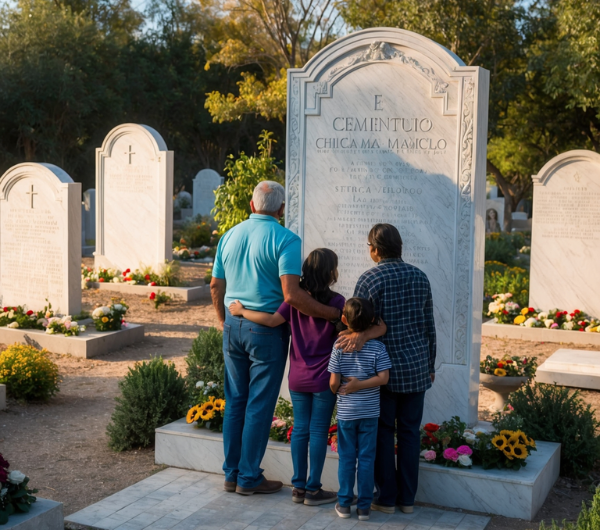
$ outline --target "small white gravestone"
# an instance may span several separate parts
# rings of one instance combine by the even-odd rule
[[[530,305],[543,310],[558,308],[570,311],[577,309],[584,311],[595,317],[600,317],[600,283],[597,277],[597,272],[600,262],[600,155],[589,151],[577,150],[561,154],[549,161],[534,178],[530,289]]]
[[[78,314],[81,310],[81,184],[73,182],[70,176],[60,168],[51,164],[25,163],[11,167],[0,179],[0,306],[26,305],[30,310],[41,310],[49,301],[57,312],[64,314]]]
[[[123,124],[109,132],[101,148],[96,150],[96,174],[97,212],[95,266],[100,267],[115,267],[122,270],[129,268],[133,269],[143,265],[159,267],[172,257],[173,201],[173,152],[168,150],[165,142],[158,132],[149,126],[134,124]]]
[[[339,39],[314,56],[303,69],[288,69],[288,97],[286,179],[286,226],[302,237],[304,257],[316,247],[328,247],[339,255],[339,281],[334,288],[349,298],[361,273],[375,266],[368,254],[367,235],[374,223],[393,223],[404,239],[404,260],[422,269],[431,280],[438,342],[435,385],[426,393],[425,421],[441,422],[457,415],[470,424],[478,421],[479,367],[483,281],[486,190],[486,146],[489,73],[481,68],[466,66],[457,56],[428,38],[402,29],[380,28],[361,31]]]
[[[594,351],[567,349],[559,349],[537,368],[536,375],[536,382],[579,388],[600,390],[600,351]]]
[[[205,169],[198,172],[193,181],[193,215],[211,215],[211,211],[214,207],[215,203],[215,197],[214,192],[219,186],[223,184],[224,178],[220,176],[217,172],[211,169]]]

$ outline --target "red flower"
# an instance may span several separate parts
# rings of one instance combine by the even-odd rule
[[[575,313],[570,313],[570,316],[573,317],[575,316]]]
[[[101,283],[106,281],[105,280],[105,279],[101,277],[101,279],[100,277],[98,281]]]
[[[424,430],[428,432],[428,433],[432,433],[438,431],[440,426],[434,423],[428,423],[424,426]]]
[[[502,313],[502,314],[507,315],[508,313],[508,311],[507,310],[503,310]]]
[[[535,308],[531,307],[528,308],[529,312],[535,313],[533,312],[535,312]]]
[[[337,432],[338,431],[338,427],[336,423],[335,425],[334,425],[330,427],[328,432],[330,435]]]
[[[128,271],[125,271],[121,274],[124,276],[126,276],[127,272]]]
[[[155,283],[154,281],[149,284],[151,286],[156,286],[156,281]]]
[[[125,272],[128,273],[131,271],[129,267],[128,270],[127,268]]]
[[[28,311],[27,311],[26,315],[29,316],[33,314],[33,312],[34,311],[30,310]]]
[[[527,364],[528,360],[527,362],[527,358],[523,358],[522,362],[523,364]]]
[[[580,313],[581,311],[579,309],[575,309],[574,312],[576,314]]]
[[[3,310],[4,312],[8,312],[8,307],[4,307]]]
[[[146,276],[145,274],[145,279],[146,281],[150,280],[150,276],[148,273]]]
[[[497,366],[498,368],[502,368],[504,367],[504,363],[500,362],[498,362]]]
[[[581,328],[577,331],[581,331],[583,332],[586,330],[583,328]]]
[[[512,364],[514,362],[511,360],[506,360],[507,365],[508,364]]]
[[[15,311],[18,311],[18,307],[13,307],[14,312]]]
[[[288,431],[287,434],[287,439],[291,444],[291,439],[293,428],[293,426],[291,426]]]
[[[426,432],[427,435],[431,442],[432,443],[434,444],[439,442],[438,438],[434,436],[431,432]]]
[[[156,298],[156,294],[157,293],[154,292],[150,293],[149,298],[150,300],[154,300]]]

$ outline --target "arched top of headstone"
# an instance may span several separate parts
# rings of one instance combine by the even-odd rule
[[[0,179],[0,200],[6,200],[10,191],[15,183],[24,178],[30,178],[34,175],[44,180],[54,191],[56,199],[60,201],[60,192],[61,184],[67,184],[75,182],[63,169],[55,165],[47,163],[40,163],[26,162],[14,166],[7,170]]]
[[[588,162],[600,165],[600,154],[592,151],[584,150],[574,150],[559,154],[544,165],[537,175],[533,175],[532,178],[534,185],[546,185],[553,175],[554,175],[562,168],[571,164],[579,162]],[[577,180],[577,172],[573,177]]]
[[[195,177],[195,179],[217,178],[220,179],[221,177],[218,172],[212,169],[203,169],[198,172]]]
[[[122,124],[112,129],[107,135],[99,151],[107,156],[111,156],[113,147],[120,138],[126,135],[136,135],[136,137],[147,140],[148,144],[152,146],[156,155],[160,152],[168,151],[166,143],[158,131],[147,125],[129,123]]]

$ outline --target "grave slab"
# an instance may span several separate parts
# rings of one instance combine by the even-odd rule
[[[84,525],[103,530],[168,530],[172,529],[191,530],[201,529],[222,530],[341,530],[356,528],[367,528],[371,530],[484,530],[490,521],[489,517],[442,510],[428,507],[416,506],[413,514],[404,514],[397,512],[394,516],[372,511],[369,522],[359,524],[354,509],[350,519],[341,519],[335,514],[333,504],[312,507],[292,503],[290,487],[271,495],[255,495],[246,497],[223,491],[223,476],[173,468],[169,468],[65,518],[68,529],[70,523]]]
[[[144,336],[144,325],[128,323],[127,327],[118,331],[102,332],[95,331],[93,326],[78,336],[65,337],[61,334],[48,334],[40,330],[29,330],[0,327],[0,343],[9,344],[18,343],[29,344],[39,348],[45,348],[53,353],[68,354],[83,358],[89,358],[107,354],[143,340]]]
[[[88,282],[89,288],[117,292],[125,294],[134,294],[143,296],[147,296],[151,293],[160,291],[187,302],[194,301],[210,295],[210,286],[206,285],[193,287],[165,287],[141,285],[132,285],[125,283],[116,283],[108,282],[104,283],[96,282]]]
[[[58,502],[37,497],[37,501],[31,506],[29,513],[22,513],[11,515],[7,524],[1,528],[9,530],[64,530],[63,509],[63,504]]]
[[[540,342],[551,342],[556,343],[600,346],[600,333],[571,331],[542,328],[530,328],[521,326],[506,324],[498,324],[490,321],[482,324],[482,335],[490,337],[531,341]]]
[[[600,351],[592,351],[569,349],[559,349],[537,368],[536,375],[536,381],[544,383],[561,385],[570,387],[600,390]]]
[[[4,384],[0,384],[0,410],[5,410],[6,408],[6,385]]]
[[[544,501],[559,475],[560,463],[560,443],[538,442],[536,451],[527,459],[527,466],[517,472],[509,470],[484,470],[476,466],[470,469],[449,468],[421,462],[417,502],[495,514],[508,517],[532,520]],[[195,428],[182,419],[156,430],[155,460],[157,464],[222,474],[222,464],[224,460],[222,434]],[[290,445],[270,440],[261,465],[269,479],[278,480],[289,486],[293,473]],[[338,454],[328,449],[322,479],[324,489],[337,491],[339,486],[337,478]]]

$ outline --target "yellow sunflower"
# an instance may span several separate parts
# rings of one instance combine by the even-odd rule
[[[212,419],[214,416],[214,409],[212,408],[205,409],[200,412],[200,416],[203,421],[207,421]]]
[[[526,445],[530,446],[535,448],[536,446],[535,440],[533,438],[527,437]]]
[[[522,445],[528,445],[528,438],[525,433],[520,430],[518,430],[514,433],[513,437],[517,437],[517,443],[521,444]]]
[[[195,421],[197,421],[200,416],[200,408],[197,404],[189,410],[186,416],[186,420],[188,424],[192,423]]]
[[[525,322],[526,318],[524,315],[518,315],[514,320],[514,324],[518,324],[517,325],[522,323]]]
[[[520,443],[520,439],[517,433],[514,433],[508,440],[508,444],[514,447],[516,444]]]
[[[507,443],[507,442],[506,438],[500,435],[498,435],[491,439],[492,444],[497,448],[497,449],[502,450],[506,447]]]
[[[225,400],[223,399],[216,399],[214,402],[215,410],[219,412],[223,412],[225,409]]]
[[[513,460],[515,455],[513,446],[507,444],[503,449],[503,452],[506,457],[510,460]]]
[[[517,443],[512,448],[512,453],[516,458],[521,459],[526,459],[528,455],[527,447],[523,444]]]
[[[501,430],[500,433],[500,435],[504,436],[507,440],[515,433],[514,431],[506,430]]]
[[[502,377],[506,376],[507,372],[503,369],[500,368],[496,368],[494,371],[494,375],[501,377]]]

